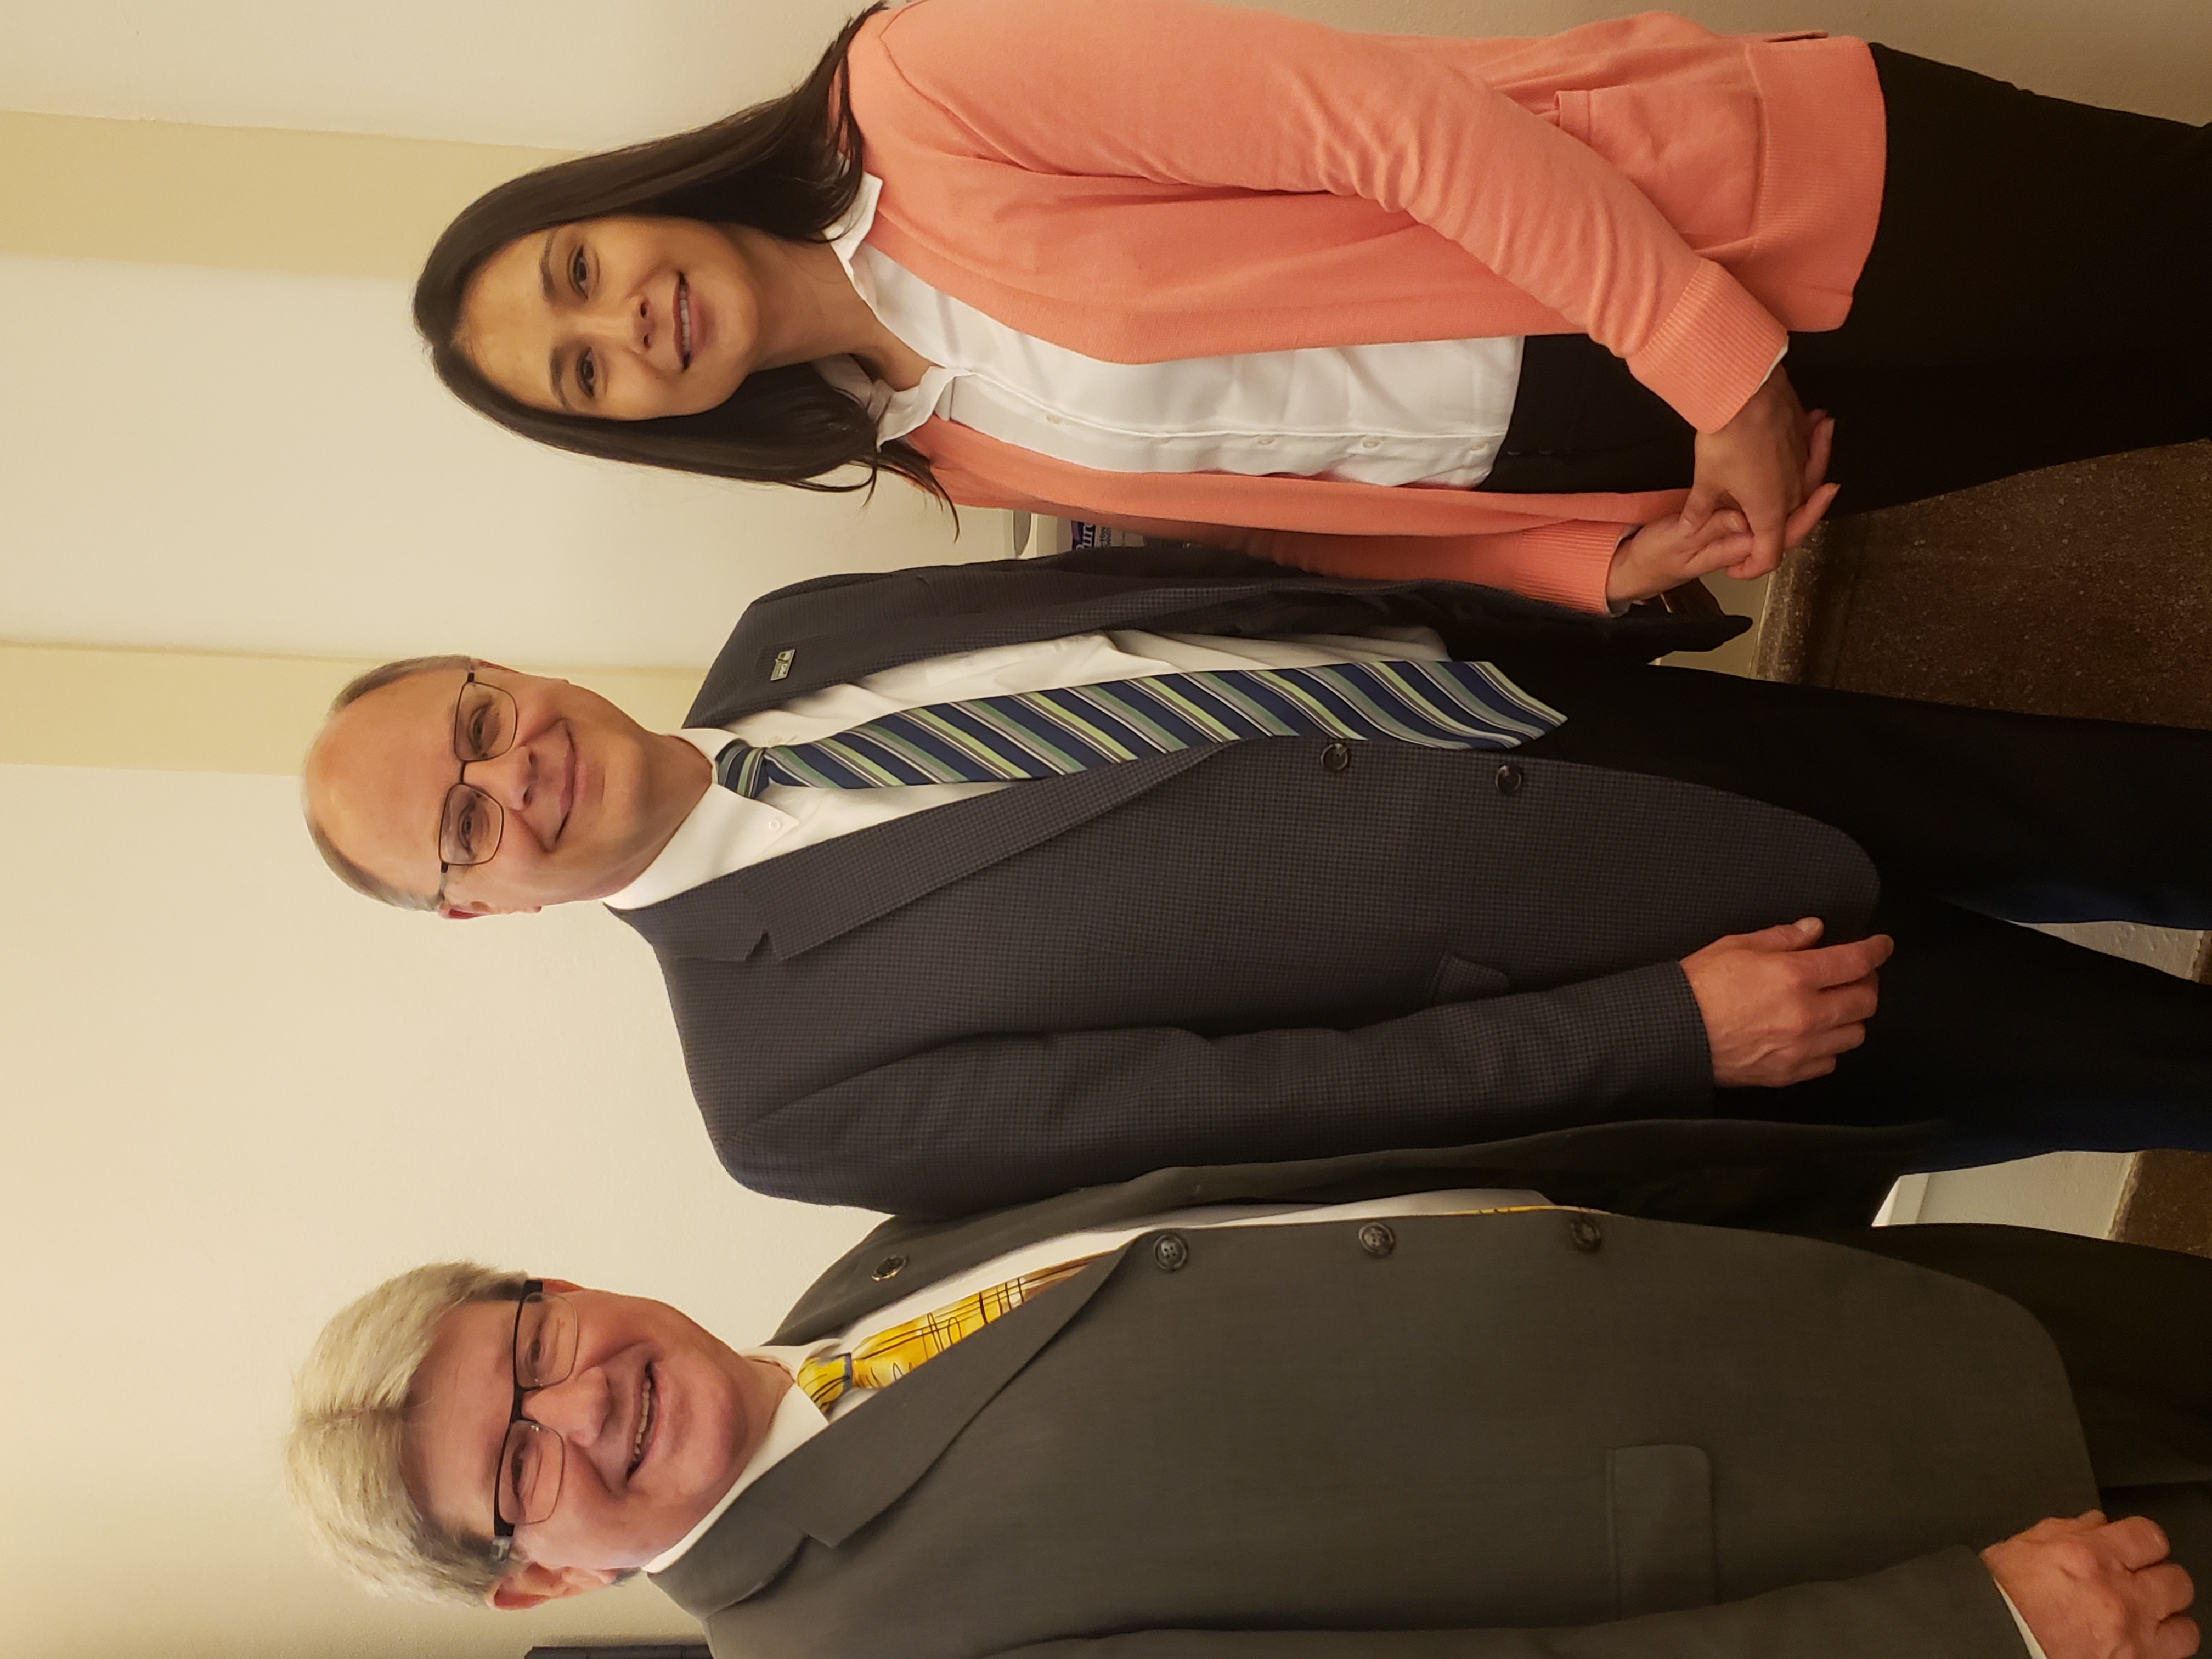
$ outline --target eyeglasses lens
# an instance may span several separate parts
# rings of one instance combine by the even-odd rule
[[[566,1380],[574,1366],[577,1325],[570,1305],[564,1297],[539,1292],[524,1299],[515,1333],[515,1382],[526,1390],[546,1388]]]
[[[501,1452],[496,1494],[499,1515],[512,1525],[532,1524],[549,1518],[557,1502],[564,1462],[561,1435],[526,1418],[511,1424]],[[577,1328],[571,1307],[561,1297],[536,1294],[524,1299],[515,1333],[514,1376],[518,1387],[529,1391],[552,1386],[567,1380],[574,1368]]]
[[[512,1526],[540,1522],[550,1516],[557,1501],[562,1464],[562,1442],[557,1434],[525,1419],[511,1425],[501,1451],[497,1488],[498,1514]]]
[[[519,716],[513,697],[504,689],[472,679],[464,684],[456,704],[453,736],[456,757],[469,763],[496,758],[513,745]]]

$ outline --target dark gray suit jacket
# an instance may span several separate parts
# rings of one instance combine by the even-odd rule
[[[1863,1218],[1910,1138],[1887,1132],[1707,1122],[1601,1127],[1495,1146],[1158,1175],[946,1227],[892,1223],[823,1276],[775,1340],[806,1341],[943,1275],[1030,1240],[1209,1199],[1308,1198],[1504,1179],[1643,1206],[1641,1217],[1558,1213],[1392,1220],[1382,1238],[1352,1223],[1146,1236],[919,1370],[778,1463],[657,1582],[705,1623],[719,1659],[896,1653],[914,1659],[1062,1653],[1098,1659],[1892,1659],[1905,1653],[2018,1659],[2021,1644],[1974,1550],[2045,1516],[2089,1507],[2096,1488],[2063,1368],[2045,1330],[2018,1305],[1960,1279],[1833,1243],[1650,1217],[1802,1225]]]
[[[1448,1145],[1579,1122],[1704,1112],[1711,1085],[1702,1024],[1677,961],[1720,935],[1819,914],[1838,938],[1861,932],[1876,889],[1872,866],[1847,836],[1788,811],[1692,784],[1540,759],[1360,744],[1347,766],[1324,765],[1324,741],[1282,738],[1174,755],[1017,787],[805,848],[631,913],[662,961],[695,1092],[726,1167],[763,1192],[908,1213],[956,1214],[1177,1164],[1322,1157],[1379,1146]],[[806,691],[927,656],[1115,627],[1259,635],[1429,623],[1462,655],[1513,659],[1577,653],[1637,659],[1724,636],[1735,619],[1585,618],[1461,584],[1370,583],[1305,575],[1214,552],[1153,550],[1103,571],[1066,560],[837,577],[775,593],[750,607],[708,678],[690,723],[719,725]]]

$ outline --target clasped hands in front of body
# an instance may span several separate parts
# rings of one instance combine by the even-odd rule
[[[1746,580],[1775,569],[1783,552],[1802,543],[1834,500],[1838,486],[1825,482],[1835,422],[1823,410],[1805,411],[1779,365],[1724,428],[1697,434],[1695,477],[1680,514],[1643,526],[1624,539],[1613,556],[1606,595],[1615,605],[1650,598],[1715,571]]]

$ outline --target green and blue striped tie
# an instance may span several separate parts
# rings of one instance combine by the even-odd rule
[[[1204,745],[1265,737],[1324,736],[1346,740],[1397,741],[1431,748],[1510,749],[1556,727],[1564,718],[1484,662],[1403,660],[1295,668],[1173,673],[1048,690],[945,702],[902,711],[812,742],[763,747],[732,743],[714,763],[717,782],[749,797],[772,785],[848,789],[1043,778]]]

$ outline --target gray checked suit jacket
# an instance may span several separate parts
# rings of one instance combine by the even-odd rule
[[[2089,1507],[2096,1485],[2058,1354],[2025,1309],[1964,1279],[1835,1243],[1659,1217],[1783,1225],[1863,1218],[1910,1138],[1892,1132],[1711,1122],[1601,1126],[1495,1146],[1361,1155],[1318,1164],[1175,1170],[950,1225],[890,1223],[823,1277],[775,1339],[803,1342],[837,1330],[890,1298],[1027,1242],[1208,1200],[1314,1198],[1510,1179],[1642,1206],[1639,1216],[1554,1212],[1146,1235],[898,1382],[770,1468],[657,1583],[706,1624],[717,1659],[1024,1656],[1146,1659],[2021,1659],[2021,1643],[1974,1550],[2045,1516]]]
[[[725,1166],[761,1191],[912,1214],[957,1214],[1175,1164],[1328,1156],[1378,1146],[1450,1145],[1579,1122],[1704,1112],[1711,1085],[1702,1024],[1678,959],[1723,934],[1820,914],[1837,938],[1861,933],[1876,890],[1871,865],[1847,836],[1788,811],[1695,785],[1559,762],[1369,743],[1332,768],[1322,739],[1274,738],[1185,752],[1019,786],[809,847],[625,915],[661,960],[696,1095]],[[1736,619],[1587,618],[1461,584],[1364,582],[1304,575],[1209,550],[1148,550],[1149,566],[1045,561],[836,577],[774,593],[750,608],[707,680],[689,723],[715,726],[809,690],[926,657],[1113,627],[1261,635],[1433,624],[1458,653],[1505,660],[1574,653],[1634,659],[1717,641]]]

